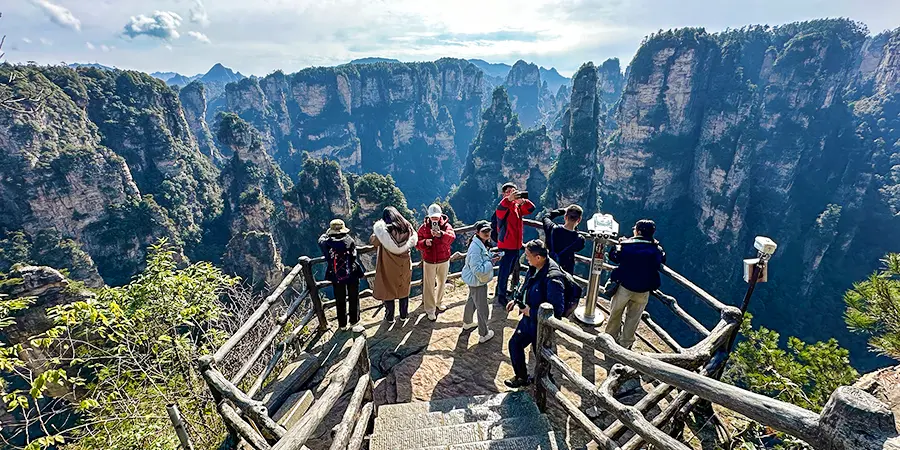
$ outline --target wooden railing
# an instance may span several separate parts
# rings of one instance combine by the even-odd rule
[[[676,364],[659,355],[634,352],[620,346],[607,334],[594,335],[553,316],[553,307],[547,303],[541,305],[538,317],[538,332],[536,350],[536,396],[539,407],[544,411],[548,395],[556,400],[567,414],[571,417],[604,449],[638,450],[645,442],[657,449],[690,450],[687,446],[659,428],[700,399],[725,407],[760,423],[802,439],[817,449],[851,450],[900,449],[900,438],[894,428],[892,415],[885,405],[863,391],[850,387],[841,387],[832,396],[821,415],[797,406],[739,388],[706,376],[715,372],[723,358],[705,358],[722,346],[725,327],[716,327],[707,339],[696,347],[695,354],[705,356],[691,361],[690,365],[703,360],[709,362],[698,374]],[[604,354],[606,358],[616,362],[601,385],[597,387],[571,368],[555,354],[555,332],[561,332]],[[572,383],[584,398],[593,398],[600,407],[617,419],[616,423],[602,431],[573,403],[564,396],[549,376],[552,369],[561,374]],[[658,380],[660,384],[635,406],[624,405],[615,398],[615,393],[622,382],[639,374]],[[645,418],[648,409],[675,388],[682,392],[651,421]],[[636,435],[622,447],[616,442],[625,427]]]
[[[660,448],[681,449],[687,448],[658,429],[677,416],[683,416],[701,397],[814,443],[824,442],[813,432],[822,432],[826,417],[704,377],[715,372],[723,361],[723,347],[740,325],[740,310],[724,304],[670,268],[663,266],[661,272],[696,296],[721,317],[711,331],[680,307],[676,298],[661,291],[652,292],[652,297],[658,300],[700,337],[700,341],[691,346],[682,345],[645,313],[641,320],[672,350],[662,349],[639,334],[637,338],[657,353],[637,353],[619,347],[608,335],[594,335],[554,318],[542,307],[536,353],[538,364],[536,397],[542,410],[546,408],[546,397],[552,397],[602,448],[617,449],[616,440],[629,428],[637,435],[622,448],[637,449],[646,441]],[[277,410],[291,393],[307,382],[320,367],[319,359],[308,354],[302,365],[269,394],[265,402],[255,399],[287,351],[300,337],[315,317],[319,331],[328,329],[325,311],[334,305],[334,300],[323,301],[322,290],[332,284],[328,280],[316,280],[316,266],[326,263],[324,258],[303,256],[282,281],[245,322],[214,354],[199,358],[200,367],[230,433],[256,449],[299,450],[329,412],[351,381],[356,380],[352,396],[342,421],[335,429],[332,449],[360,449],[374,410],[368,354],[364,335],[357,337],[348,355],[332,377],[326,389],[299,423],[287,430],[270,418],[269,412]],[[615,367],[598,389],[566,365],[553,352],[554,335],[558,330],[598,349],[610,358],[629,367]],[[216,368],[296,282],[304,286],[230,381]],[[583,393],[594,397],[600,406],[617,418],[616,422],[601,431],[548,378],[551,367],[564,375]],[[640,372],[662,382],[634,406],[625,406],[616,401],[612,394],[620,383]],[[291,331],[276,346],[272,357],[247,391],[237,388],[306,302],[309,306]],[[649,421],[643,416],[677,388],[680,392],[661,413]],[[474,231],[474,225],[455,228],[459,238]],[[377,248],[367,245],[358,247],[359,254],[373,253]],[[590,265],[591,258],[576,255],[576,263]],[[462,261],[466,255],[458,252],[451,255],[451,261]],[[540,222],[525,220],[527,226],[540,229]],[[360,299],[372,296],[371,289],[360,292]],[[575,276],[577,282],[587,287],[588,280]],[[448,279],[460,278],[462,272],[452,272]],[[372,269],[364,274],[370,280],[376,273]],[[422,285],[419,277],[412,282],[413,287]],[[422,267],[419,261],[413,263],[413,268]],[[604,271],[614,267],[604,263]]]

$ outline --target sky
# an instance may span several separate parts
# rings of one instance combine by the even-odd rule
[[[356,58],[378,56],[410,61],[433,60],[442,57],[476,58],[512,64],[520,58],[571,75],[585,61],[599,62],[617,56],[625,67],[635,53],[643,37],[658,30],[690,26],[704,27],[711,32],[753,24],[778,24],[827,17],[846,17],[865,23],[872,33],[900,27],[900,5],[897,0],[426,0],[3,0],[0,4],[0,35],[7,35],[3,49],[6,61],[22,63],[32,61],[42,64],[93,63],[148,72],[174,71],[188,76],[205,72],[218,61],[246,75],[265,75],[279,69],[292,73],[305,67],[342,64]]]

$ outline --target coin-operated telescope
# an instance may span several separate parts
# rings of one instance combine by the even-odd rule
[[[593,245],[590,274],[587,292],[584,305],[577,308],[574,316],[583,323],[590,325],[600,325],[604,319],[602,312],[596,311],[596,302],[600,285],[600,281],[605,261],[605,246],[618,239],[619,229],[619,224],[611,214],[596,213],[587,221],[587,226]]]

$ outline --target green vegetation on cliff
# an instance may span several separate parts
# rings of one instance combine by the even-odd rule
[[[847,305],[845,320],[851,331],[864,334],[869,336],[869,344],[872,351],[900,361],[900,254],[892,253],[885,256],[882,269],[870,275],[868,279],[854,284],[853,289],[847,291],[844,298]]]

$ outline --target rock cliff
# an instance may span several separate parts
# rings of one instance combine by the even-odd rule
[[[511,68],[504,84],[508,93],[513,110],[518,114],[520,123],[524,128],[529,128],[541,122],[542,116],[541,108],[542,86],[539,68],[534,64],[527,63],[520,59]]]
[[[208,100],[205,86],[202,82],[196,81],[188,84],[179,90],[179,97],[183,110],[185,118],[201,152],[206,156],[218,167],[222,167],[226,163],[226,158],[220,151],[214,141],[213,137],[206,120],[207,112],[207,104]]]
[[[780,244],[770,268],[770,283],[759,292],[751,309],[767,328],[791,329],[804,340],[819,340],[836,335],[853,353],[856,363],[867,357],[864,341],[850,336],[843,323],[842,292],[876,267],[878,258],[897,246],[892,231],[900,227],[897,214],[898,138],[897,64],[900,59],[899,31],[868,38],[863,27],[849,20],[822,20],[775,27],[751,27],[712,35],[698,28],[656,33],[644,42],[630,65],[624,93],[613,114],[619,128],[611,135],[600,156],[601,174],[600,193],[605,211],[613,212],[625,226],[642,217],[656,218],[675,267],[728,302],[736,303],[743,288],[740,259],[750,254],[753,235],[769,235]]]
[[[259,80],[246,80],[228,87],[226,94],[229,107],[260,130],[268,151],[292,177],[302,169],[304,150],[314,157],[337,160],[344,170],[355,173],[373,172],[391,174],[407,196],[419,203],[444,194],[457,182],[467,148],[477,130],[479,112],[482,104],[483,73],[464,60],[442,59],[426,63],[382,63],[306,69],[290,76],[277,72]]]
[[[597,68],[589,61],[580,68],[573,78],[573,86],[570,103],[561,125],[562,149],[553,165],[542,200],[550,208],[565,207],[571,204],[580,204],[588,217],[599,209],[597,189],[600,176],[597,157],[599,152],[599,118],[604,105],[599,94],[600,85]]]
[[[47,244],[30,252],[44,253],[68,242],[77,242],[95,264],[100,273],[108,283],[124,283],[143,263],[145,246],[161,237],[178,240],[174,224],[151,196],[142,196],[124,159],[102,143],[103,137],[86,112],[93,99],[80,73],[87,72],[104,77],[98,69],[83,69],[79,72],[63,67],[16,67],[3,64],[0,68],[0,90],[3,98],[22,99],[13,105],[0,107],[0,229],[9,232],[22,231],[32,242],[41,241]],[[58,233],[61,239],[54,244],[37,236],[48,230]],[[90,264],[86,263],[84,277],[91,280],[94,276]]]

